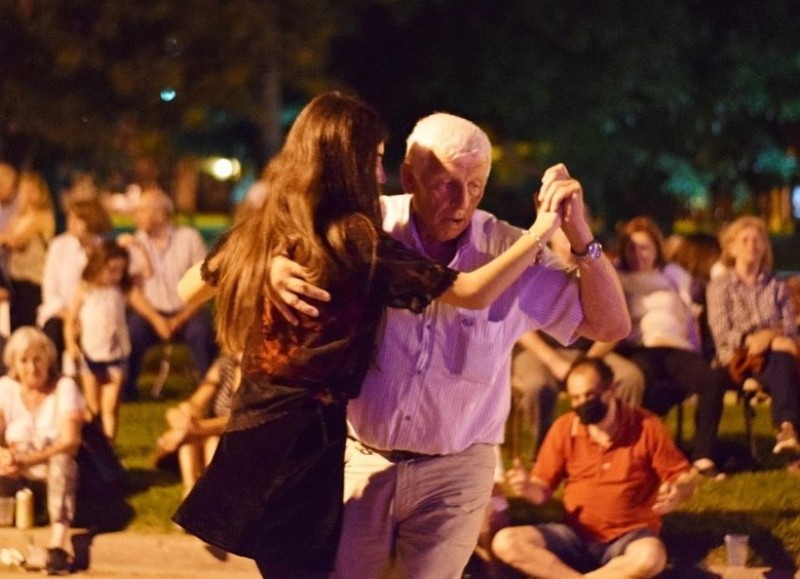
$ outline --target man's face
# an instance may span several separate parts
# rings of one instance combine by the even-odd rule
[[[413,194],[412,205],[423,240],[428,243],[445,243],[455,239],[467,228],[474,212],[483,196],[489,171],[489,161],[477,156],[464,156],[454,161],[442,161],[430,153],[416,159],[413,165],[404,164],[402,171],[403,183],[406,191]]]
[[[167,213],[155,195],[144,193],[140,199],[134,213],[134,218],[137,228],[150,234],[156,231],[166,223],[168,219]]]
[[[0,164],[0,203],[8,203],[13,200],[15,194],[16,172],[9,166],[4,164]]]
[[[591,398],[601,398],[605,403],[609,402],[611,388],[603,389],[601,379],[597,372],[592,367],[586,366],[575,369],[569,376],[566,385],[567,394],[572,408],[576,408]]]

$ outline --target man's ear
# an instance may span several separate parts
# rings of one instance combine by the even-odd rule
[[[400,178],[402,187],[404,192],[413,194],[416,189],[416,179],[410,164],[406,162],[403,162],[400,168]]]

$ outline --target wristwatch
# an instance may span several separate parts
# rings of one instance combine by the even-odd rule
[[[603,250],[602,245],[594,238],[587,246],[585,252],[579,253],[572,249],[570,250],[572,254],[581,261],[585,260],[591,262],[598,260],[602,256]]]

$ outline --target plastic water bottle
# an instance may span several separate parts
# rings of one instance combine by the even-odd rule
[[[16,503],[15,524],[18,529],[29,529],[33,527],[34,519],[34,501],[33,492],[28,488],[23,488],[16,492]]]

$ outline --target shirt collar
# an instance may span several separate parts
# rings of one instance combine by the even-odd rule
[[[165,228],[165,237],[166,239],[165,248],[170,246],[175,229],[172,223],[168,223]],[[150,246],[155,247],[154,238],[149,234],[143,230],[138,230],[141,239]]]
[[[460,256],[465,249],[471,246],[476,246],[473,239],[474,233],[473,225],[475,220],[475,213],[473,213],[473,217],[465,230],[459,236],[456,241],[456,249],[453,260],[448,265],[458,262]],[[408,229],[412,246],[417,252],[430,259],[430,257],[425,250],[417,224],[414,211],[410,208],[409,210]]]
[[[765,285],[771,277],[769,273],[761,271],[757,276],[756,281],[757,285]],[[745,286],[745,283],[739,277],[736,273],[732,266],[729,271],[729,274],[734,284],[738,286]]]
[[[577,415],[573,417],[570,434],[572,438],[583,437],[587,437],[604,448],[609,449],[618,438],[626,416],[622,409],[622,405],[615,397],[609,408],[608,412],[615,413],[616,427],[611,435],[608,434],[593,424],[589,425],[583,425]]]

